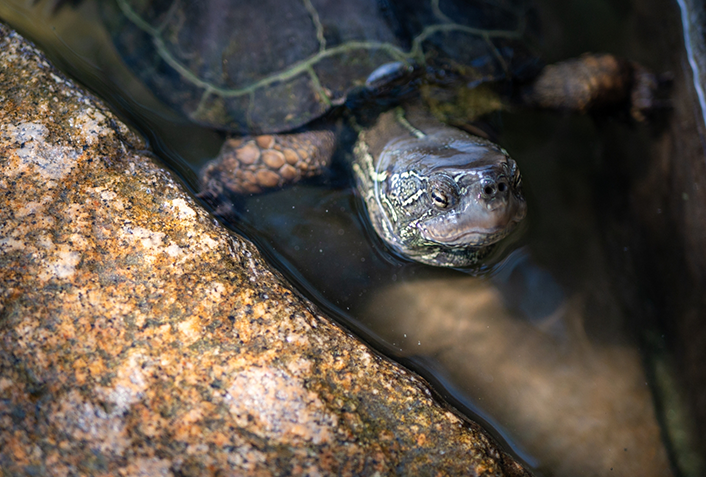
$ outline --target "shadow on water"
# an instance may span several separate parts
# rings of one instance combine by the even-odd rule
[[[622,278],[616,244],[633,239],[615,224],[621,213],[615,204],[630,208],[627,186],[648,173],[649,164],[639,159],[651,156],[664,134],[657,125],[632,125],[615,118],[592,118],[513,110],[488,120],[501,145],[512,153],[522,169],[530,207],[529,227],[496,255],[496,264],[479,276],[415,264],[390,254],[368,228],[344,166],[346,150],[339,151],[336,165],[326,175],[283,190],[241,199],[238,218],[226,224],[254,241],[269,261],[320,307],[383,352],[423,375],[447,401],[482,423],[542,474],[559,476],[622,475],[698,475],[698,464],[685,465],[670,433],[664,428],[665,416],[655,416],[654,398],[644,381],[654,379],[654,369],[642,367],[651,360],[640,330],[648,328],[663,349],[659,321],[635,316],[640,308],[627,305],[640,287],[632,275]],[[5,1],[0,6],[0,17],[43,47],[53,62],[91,88],[149,140],[156,153],[194,192],[199,168],[218,153],[224,135],[192,124],[159,102],[126,68],[102,25],[97,3],[87,0],[53,12],[52,2]],[[540,46],[548,62],[592,51],[606,51],[630,57],[657,71],[672,69],[663,49],[639,48],[645,37],[662,35],[662,17],[625,1],[565,2],[546,0],[539,2],[538,15],[544,28]],[[677,28],[675,7],[655,0],[652,7],[668,8],[668,28]]]

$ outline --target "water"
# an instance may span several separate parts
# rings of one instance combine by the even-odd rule
[[[645,174],[646,164],[639,163],[655,146],[656,126],[632,125],[617,118],[592,118],[532,111],[512,111],[491,117],[489,128],[520,164],[530,208],[529,227],[500,253],[495,264],[481,277],[411,263],[388,253],[367,227],[344,167],[335,167],[326,175],[271,194],[244,198],[238,205],[243,215],[229,226],[253,240],[269,261],[320,307],[382,351],[423,374],[445,398],[477,419],[544,475],[672,475],[636,343],[640,341],[640,322],[626,312],[605,242],[622,240],[606,228],[606,200],[626,200],[621,174]],[[53,61],[109,102],[125,120],[146,135],[157,154],[173,168],[194,192],[199,168],[217,153],[224,135],[192,124],[161,104],[125,67],[102,26],[97,4],[89,1],[52,13],[51,2],[0,1],[0,17],[41,45]],[[548,62],[590,51],[608,51],[628,56],[657,71],[665,71],[664,57],[634,46],[644,38],[643,24],[628,2],[565,2],[542,1],[538,17],[546,29],[540,45]],[[622,167],[607,161],[618,157]]]

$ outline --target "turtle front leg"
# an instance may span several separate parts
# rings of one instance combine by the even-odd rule
[[[219,202],[219,197],[234,194],[260,193],[270,189],[279,188],[305,178],[320,174],[330,163],[334,147],[334,136],[331,131],[315,130],[298,133],[252,136],[232,138],[226,140],[217,158],[207,163],[201,171],[201,190],[198,196],[212,202]]]
[[[617,106],[623,104],[627,105],[633,118],[642,121],[646,112],[661,106],[663,102],[655,98],[665,82],[637,63],[608,54],[585,54],[580,57],[546,66],[532,83],[522,90],[522,99],[524,103],[541,108],[570,110],[582,112]]]

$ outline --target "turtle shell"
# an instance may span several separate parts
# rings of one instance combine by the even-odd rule
[[[216,128],[243,133],[273,133],[291,130],[318,118],[333,107],[342,104],[353,90],[364,87],[370,75],[392,64],[403,65],[403,69],[429,72],[438,77],[450,73],[469,82],[481,82],[506,77],[528,58],[520,41],[524,32],[525,12],[520,2],[498,0],[206,0],[116,0],[106,11],[106,21],[119,51],[127,64],[161,100],[196,122]]]

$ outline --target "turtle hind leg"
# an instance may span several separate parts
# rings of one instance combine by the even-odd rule
[[[335,142],[333,132],[325,130],[312,130],[300,133],[266,135],[228,138],[222,147],[218,157],[207,163],[201,171],[201,189],[198,196],[215,205],[219,203],[222,197],[245,194],[259,193],[291,184],[301,179],[318,175],[330,164]]]
[[[666,86],[666,81],[656,76],[637,63],[608,54],[585,54],[580,57],[546,66],[532,82],[523,88],[521,95],[523,103],[542,108],[570,110],[584,112],[622,107],[626,106],[633,118],[639,121],[644,120],[645,114],[665,104],[657,97]]]

